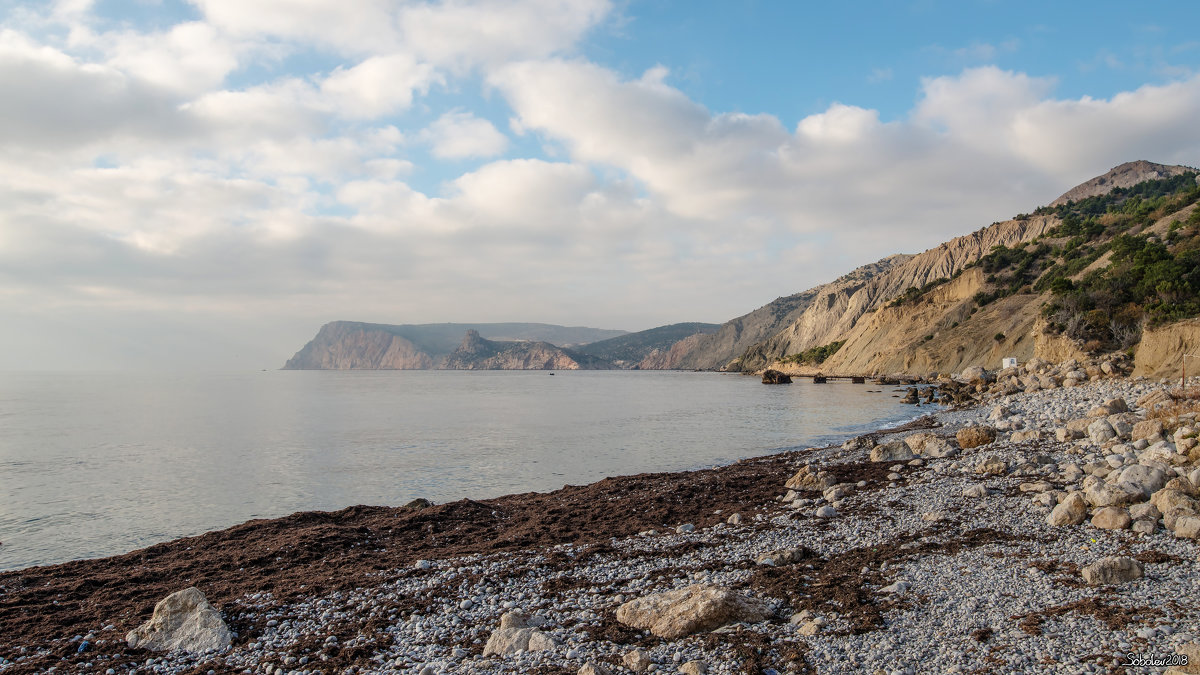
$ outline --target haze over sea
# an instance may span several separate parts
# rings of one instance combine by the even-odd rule
[[[230,374],[16,373],[0,379],[0,543],[0,570],[122,553],[169,539],[304,510],[333,510],[356,504],[399,505],[421,496],[438,502],[558,488],[616,475],[701,468],[791,447],[813,445],[914,417],[918,410],[898,402],[890,389],[844,383],[763,386],[757,378],[728,374],[677,372],[454,372],[450,371],[272,372]]]

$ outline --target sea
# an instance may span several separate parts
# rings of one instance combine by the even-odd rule
[[[757,378],[738,374],[653,371],[266,371],[204,374],[56,373],[0,373],[0,571],[119,554],[160,542],[299,511],[334,510],[353,505],[401,505],[420,496],[438,502],[556,489],[617,475],[699,469],[789,449],[838,442],[853,435],[907,421],[931,410],[900,403],[895,388],[839,382],[765,386]]]

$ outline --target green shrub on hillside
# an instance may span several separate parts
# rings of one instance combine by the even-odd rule
[[[809,364],[818,365],[822,363],[830,356],[837,352],[845,343],[845,341],[836,341],[826,345],[810,348],[799,353],[791,355],[782,360],[786,363]]]

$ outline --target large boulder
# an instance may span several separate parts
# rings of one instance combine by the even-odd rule
[[[1088,502],[1094,507],[1117,506],[1125,506],[1143,501],[1147,499],[1139,487],[1129,484],[1119,483],[1115,484],[1107,483],[1096,483],[1086,490],[1085,496]]]
[[[1171,668],[1165,671],[1164,675],[1196,675],[1200,674],[1200,643],[1193,642],[1183,644],[1177,647],[1175,653],[1186,657],[1186,665],[1182,664]]]
[[[972,366],[964,369],[960,374],[959,379],[969,383],[988,382],[988,372],[981,366]]]
[[[1151,503],[1158,508],[1161,513],[1165,514],[1177,510],[1184,510],[1193,513],[1200,512],[1200,503],[1181,490],[1165,488],[1154,493],[1150,499]]]
[[[1052,526],[1079,525],[1087,518],[1087,503],[1082,492],[1072,492],[1052,510],[1047,519],[1047,523]]]
[[[484,648],[483,656],[498,655],[502,656],[522,651],[542,651],[552,649],[557,645],[552,637],[536,628],[542,624],[542,617],[532,616],[520,610],[513,610],[502,615],[499,628],[492,632]]]
[[[1100,529],[1129,529],[1132,521],[1129,511],[1123,508],[1112,506],[1108,506],[1096,510],[1091,521],[1092,525]]]
[[[959,452],[953,441],[944,438],[936,437],[925,442],[921,453],[931,458],[945,458],[952,457]]]
[[[1145,499],[1149,498],[1152,494],[1162,489],[1166,481],[1166,474],[1159,468],[1142,465],[1134,465],[1124,468],[1119,474],[1117,482],[1137,486],[1143,494]]]
[[[154,651],[174,651],[201,652],[212,649],[223,650],[230,646],[232,635],[228,627],[217,611],[210,605],[202,592],[194,586],[171,594],[156,604],[151,618],[127,634],[126,639],[129,648],[142,648]]]
[[[937,438],[935,435],[927,432],[920,432],[906,436],[903,440],[906,445],[915,453],[922,453],[927,443]]]
[[[959,430],[956,434],[956,439],[960,448],[967,449],[978,447],[992,443],[996,437],[996,431],[991,427],[975,425],[977,426],[969,426]]]
[[[910,448],[903,442],[896,441],[879,445],[872,449],[870,455],[871,462],[888,462],[913,460],[915,456]]]
[[[1102,444],[1117,437],[1117,433],[1107,419],[1097,419],[1088,425],[1087,432],[1088,436],[1091,441],[1098,445]]]
[[[1181,515],[1172,521],[1172,531],[1177,537],[1193,539],[1200,538],[1200,517],[1192,515]]]
[[[735,622],[757,622],[766,620],[772,615],[766,603],[742,595],[730,589],[706,584],[696,584],[679,589],[634,599],[619,606],[616,611],[617,620],[632,627],[649,631],[660,638],[674,639],[698,632],[707,631]]]
[[[1082,568],[1081,573],[1086,583],[1093,585],[1110,585],[1123,583],[1143,577],[1144,571],[1142,565],[1137,561],[1131,558],[1120,556],[1110,556],[1099,560],[1092,564]]]

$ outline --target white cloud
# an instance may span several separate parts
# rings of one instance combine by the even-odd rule
[[[490,121],[476,117],[469,112],[453,111],[443,115],[431,125],[422,135],[423,139],[431,144],[434,156],[445,159],[480,158],[492,157],[501,154],[508,147],[508,140]]]
[[[52,47],[38,44],[12,31],[4,30],[0,32],[0,113],[0,140],[9,147],[59,148],[123,137],[157,139],[176,131],[182,121],[175,113],[176,100],[167,92],[141,83],[108,66],[82,62]]]
[[[377,0],[192,0],[213,24],[235,35],[248,36],[265,35],[290,41],[321,45],[343,54],[356,55],[405,52],[422,61],[454,68],[466,68],[515,58],[543,56],[571,48],[584,33],[606,17],[611,10],[611,0],[443,0],[435,2],[396,2]]]
[[[426,93],[432,84],[445,81],[429,64],[418,63],[410,54],[393,54],[385,56],[373,56],[348,69],[338,68],[321,83],[321,92],[331,99],[341,117],[370,119],[394,113],[412,106],[414,92]]]
[[[541,57],[570,48],[591,28],[611,11],[611,0],[527,0],[516,2],[497,0],[447,0],[439,3],[420,3],[404,7],[399,13],[398,21],[404,32],[404,40],[416,53],[433,62],[460,68],[521,58]]]
[[[394,3],[387,0],[256,0],[191,0],[203,13],[206,20],[225,31],[244,37],[267,36],[291,41],[321,45],[346,54],[366,54],[391,51],[400,41],[396,25]]]
[[[96,47],[108,54],[108,65],[160,88],[184,94],[199,93],[220,85],[228,74],[237,68],[239,52],[248,49],[223,36],[211,25],[201,22],[186,22],[159,33],[139,33],[131,31],[93,35],[87,31],[75,31],[72,36],[74,45]]]
[[[281,362],[317,325],[332,318],[398,321],[530,319],[638,328],[674,320],[721,320],[889,253],[917,250],[1048,201],[1072,185],[1130,158],[1195,164],[1200,152],[1200,77],[1143,87],[1106,99],[1055,99],[1053,80],[987,66],[923,80],[909,115],[885,122],[876,111],[847,100],[800,119],[708,109],[671,84],[671,70],[657,65],[634,79],[570,55],[579,39],[613,10],[602,0],[378,2],[196,0],[204,19],[150,32],[95,32],[88,2],[59,7],[70,37],[40,42],[10,28],[0,32],[0,313],[45,311],[47,316],[141,316],[202,316],[243,326],[251,314],[305,330],[274,346]],[[320,73],[278,74],[281,54],[345,61]],[[433,158],[471,162],[462,175],[446,175],[444,164],[415,165],[405,151],[426,143]],[[473,93],[491,96],[487,118],[512,114],[504,132],[461,101]],[[526,136],[515,150],[506,133]]]

